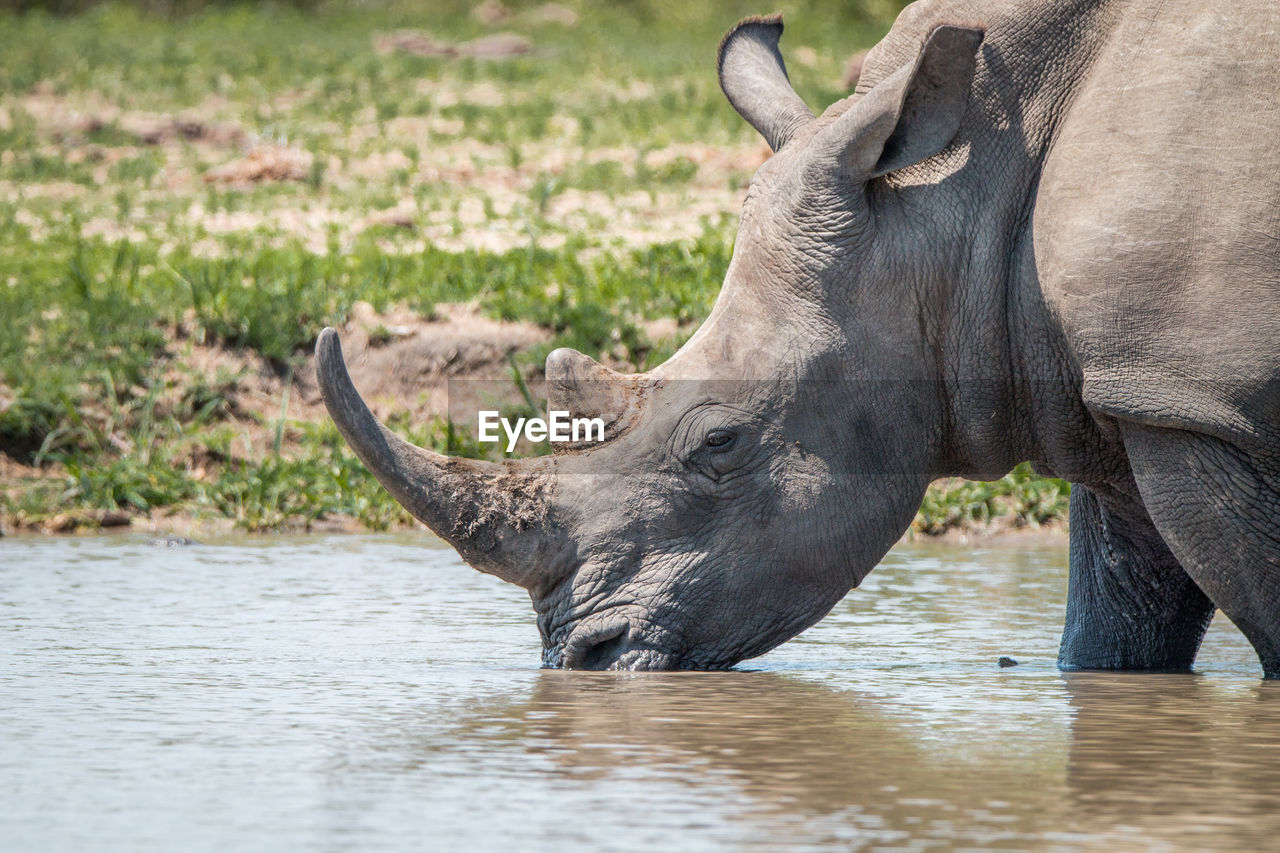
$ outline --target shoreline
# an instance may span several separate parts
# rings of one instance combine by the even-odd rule
[[[271,530],[249,530],[232,518],[206,516],[182,510],[153,516],[115,511],[89,510],[69,510],[32,525],[0,526],[0,540],[23,538],[119,536],[146,534],[157,538],[198,539],[202,536],[223,537],[234,535],[267,538],[276,536],[389,535],[417,532],[436,535],[421,523],[377,529],[361,524],[355,517],[337,514],[312,521],[290,520]],[[1066,541],[1069,527],[1063,518],[1038,525],[1018,523],[1018,519],[1002,517],[987,525],[968,524],[953,526],[940,533],[931,533],[910,529],[895,544],[939,544],[968,546],[993,543],[1010,544],[1022,541]]]

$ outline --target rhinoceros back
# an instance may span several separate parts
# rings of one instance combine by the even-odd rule
[[[1268,0],[1223,4],[1172,0],[1132,4],[1083,82],[1056,135],[1043,172],[1033,220],[1036,269],[1045,300],[1058,317],[1082,376],[1085,403],[1098,412],[1156,425],[1193,429],[1252,446],[1280,448],[1280,144],[1280,5]]]

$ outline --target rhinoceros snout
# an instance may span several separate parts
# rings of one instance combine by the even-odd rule
[[[579,670],[664,671],[687,668],[689,663],[682,656],[662,648],[624,617],[615,615],[610,618],[581,625],[573,631],[563,645],[544,655],[544,664],[552,667]]]

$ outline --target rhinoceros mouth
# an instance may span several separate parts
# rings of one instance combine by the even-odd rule
[[[694,668],[683,656],[656,645],[634,628],[632,622],[618,614],[597,614],[590,621],[580,623],[570,631],[565,639],[545,649],[543,657],[543,667],[575,670],[660,671]]]
[[[642,639],[636,640],[629,639],[629,627],[614,625],[576,634],[567,641],[544,650],[543,662],[544,668],[593,671],[667,672],[680,671],[719,671],[731,669],[738,659],[727,660],[706,658],[693,653],[681,653],[662,648]]]

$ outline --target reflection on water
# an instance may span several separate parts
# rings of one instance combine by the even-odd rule
[[[1089,822],[1102,825],[1137,820],[1190,846],[1261,850],[1274,847],[1280,837],[1280,683],[1268,682],[1233,690],[1207,679],[1182,676],[1143,677],[1135,675],[1098,676],[1066,675],[1073,715],[1067,779],[1073,811]]]
[[[986,549],[901,547],[819,627],[736,672],[697,674],[568,673],[538,670],[538,640],[525,594],[461,567],[455,555],[423,536],[232,541],[180,550],[152,549],[133,539],[7,540],[0,544],[0,834],[21,849],[468,849],[663,848],[694,850],[887,846],[899,849],[963,846],[990,849],[1259,849],[1280,831],[1280,684],[1261,682],[1254,653],[1227,622],[1214,623],[1196,676],[1062,675],[1053,668],[1065,590],[1065,549],[1021,543]],[[1010,670],[995,666],[1000,654],[1022,661]]]

